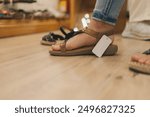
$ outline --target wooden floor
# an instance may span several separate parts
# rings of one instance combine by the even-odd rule
[[[31,35],[1,39],[0,40],[0,99],[150,99],[150,75],[138,74],[133,72],[128,69],[128,63],[132,54],[136,52],[142,52],[150,47],[150,42],[147,42],[130,39],[124,39],[117,35],[115,37],[116,41],[114,42],[119,45],[119,50],[117,56],[97,58],[96,56],[87,56],[65,57],[60,57],[50,56],[48,52],[49,47],[40,45],[40,41],[42,36],[47,33],[41,33],[39,34]]]

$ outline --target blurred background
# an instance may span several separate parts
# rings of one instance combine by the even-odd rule
[[[0,38],[21,35],[30,34],[34,33],[45,32],[53,30],[57,30],[59,27],[63,25],[71,28],[76,27],[82,27],[81,24],[81,19],[86,13],[91,14],[95,4],[96,0],[68,0],[0,0]],[[120,19],[116,27],[116,31],[117,33],[121,32],[124,28],[126,20],[126,4],[125,4],[121,12]]]

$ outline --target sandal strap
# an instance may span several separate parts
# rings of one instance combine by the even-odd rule
[[[147,49],[144,53],[143,51],[143,54],[150,55],[150,49],[148,51]]]
[[[66,37],[67,33],[65,31],[64,27],[60,27],[60,30]]]
[[[67,34],[65,38],[66,40],[70,39],[70,38],[75,36],[81,33],[83,33],[83,31],[81,31],[81,30],[76,32],[72,30],[72,31]]]
[[[64,26],[62,26],[61,25],[60,30],[65,36],[69,33],[66,33],[65,29],[69,30],[71,33],[72,30],[71,29]]]
[[[114,34],[114,31],[113,30],[110,30],[106,32],[101,32],[101,33],[100,32],[97,32],[93,30],[88,28],[88,27],[82,30],[78,31],[78,33],[74,35],[74,36],[82,33],[85,33],[97,39],[96,40],[97,40],[97,42],[100,40],[101,37],[104,35],[106,35],[109,36]],[[64,41],[62,44],[60,44],[60,47],[62,52],[65,52],[66,51],[66,42],[67,42],[67,40]],[[73,37],[73,36],[72,36]]]
[[[109,36],[114,34],[114,33],[113,29],[106,32],[100,32],[102,33],[98,32],[94,31],[95,30],[89,29],[88,27],[84,29],[83,28],[83,32],[97,39],[98,42],[100,38],[104,35]]]
[[[67,40],[64,41],[64,42],[60,44],[61,52],[65,52],[66,50],[66,46]]]
[[[81,31],[74,31],[74,30],[64,26],[62,26],[61,25],[60,30],[65,36],[64,40],[67,40],[74,36],[79,34],[84,32],[80,30]],[[69,32],[67,34],[65,30],[68,30]]]

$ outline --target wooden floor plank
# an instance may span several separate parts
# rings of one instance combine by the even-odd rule
[[[40,45],[40,41],[42,36],[47,33],[40,33],[38,34],[30,35],[0,39],[0,99],[150,99],[150,76],[143,74],[138,74],[133,72],[128,69],[128,63],[132,54],[136,52],[142,52],[149,48],[150,42],[139,41],[132,39],[123,39],[120,35],[116,35],[114,43],[118,45],[119,49],[118,53],[114,56],[98,58],[95,56],[86,56],[64,57],[60,57],[50,56],[48,52],[49,47]]]

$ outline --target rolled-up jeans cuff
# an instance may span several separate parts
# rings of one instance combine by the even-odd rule
[[[96,19],[95,20],[103,22],[111,25],[115,25],[117,21],[117,19],[107,16],[106,16],[99,11],[95,10],[94,10],[92,15],[92,19]]]

